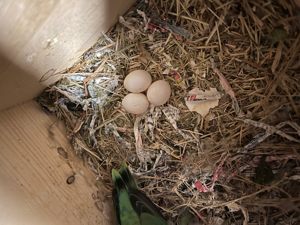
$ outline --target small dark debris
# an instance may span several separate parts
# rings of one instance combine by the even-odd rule
[[[74,175],[70,176],[67,180],[67,184],[69,184],[69,185],[73,183],[75,180],[75,176]]]
[[[96,203],[95,201],[95,206],[97,207],[99,211],[103,211],[103,203],[101,201],[97,201]]]
[[[61,155],[64,159],[68,159],[68,155],[66,151],[63,149],[65,148],[59,147],[58,146],[57,150],[60,156]]]

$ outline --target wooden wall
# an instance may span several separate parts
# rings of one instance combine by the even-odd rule
[[[65,126],[53,116],[47,115],[35,101],[32,100],[3,110],[0,113],[0,225],[81,225],[85,224],[94,225],[103,225],[114,224],[114,217],[111,198],[106,197],[112,194],[106,191],[102,182],[96,180],[96,174],[89,169],[88,166],[83,164],[83,160],[77,156],[66,138],[66,133]],[[63,148],[67,153],[69,159],[66,159],[59,154],[58,148]],[[75,180],[73,184],[67,184],[67,179],[74,174]],[[100,205],[99,210],[95,205],[96,201]]]
[[[75,154],[67,139],[64,125],[56,120],[54,116],[47,115],[35,101],[29,100],[39,95],[45,87],[53,83],[61,77],[53,75],[71,66],[81,54],[95,44],[100,36],[102,31],[106,31],[118,21],[118,16],[124,14],[133,4],[134,0],[19,0],[1,0],[0,6],[0,150],[0,225],[49,225],[114,224],[114,218],[111,200],[102,183],[96,180],[96,176]],[[69,157],[67,161],[58,154],[57,147],[65,148]],[[75,182],[69,185],[66,182],[67,178],[75,173]],[[51,135],[49,129],[52,124],[54,124]],[[94,205],[98,202],[98,208]]]
[[[2,0],[0,3],[0,104],[0,110],[36,97],[45,87],[59,79],[59,77],[53,77],[52,75],[69,67],[75,62],[81,54],[95,44],[102,31],[106,31],[118,21],[118,16],[124,14],[133,4],[135,0],[45,0]],[[50,79],[41,82],[41,77]]]

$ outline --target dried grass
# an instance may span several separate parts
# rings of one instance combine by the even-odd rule
[[[111,77],[115,74],[121,75],[118,86],[109,97],[106,106],[101,109],[96,116],[95,135],[99,148],[94,146],[88,130],[94,111],[89,107],[78,131],[74,133],[73,140],[75,150],[82,146],[84,158],[90,158],[90,165],[97,174],[108,183],[108,188],[112,189],[111,168],[119,168],[123,160],[127,161],[134,173],[139,186],[164,213],[165,217],[177,222],[178,217],[185,209],[189,209],[192,214],[198,216],[203,223],[209,224],[213,217],[221,217],[237,224],[245,223],[248,213],[251,224],[261,224],[267,221],[275,221],[295,218],[299,217],[299,210],[284,211],[283,202],[299,202],[299,189],[292,188],[300,182],[286,179],[299,172],[299,158],[285,158],[300,155],[300,143],[286,139],[286,134],[299,141],[295,130],[287,126],[280,128],[284,135],[277,131],[249,150],[244,148],[259,134],[269,130],[263,124],[274,126],[286,121],[292,121],[299,125],[300,96],[299,59],[300,46],[299,17],[294,13],[295,7],[291,1],[213,1],[151,0],[148,6],[141,6],[140,10],[145,12],[151,23],[164,27],[174,21],[176,26],[188,30],[192,35],[188,38],[170,32],[162,33],[149,29],[145,31],[142,17],[135,12],[127,14],[124,18],[130,25],[124,26],[119,23],[102,37],[89,53],[105,49],[112,51],[98,58],[94,54],[65,72],[65,76],[78,75],[93,76],[93,72]],[[180,109],[180,119],[177,123],[178,128],[192,137],[191,141],[184,139],[167,120],[164,114],[158,119],[153,140],[147,130],[147,124],[142,120],[140,131],[143,144],[143,150],[150,153],[152,162],[148,162],[148,171],[142,170],[135,149],[134,125],[136,117],[121,108],[121,100],[128,92],[122,85],[123,79],[128,73],[137,69],[144,69],[152,75],[153,80],[164,79],[168,81],[173,89],[168,104]],[[225,94],[216,108],[212,109],[207,117],[203,118],[195,112],[190,112],[185,105],[185,93],[172,74],[162,74],[167,69],[177,69],[188,91],[196,87],[204,91],[214,86],[222,92],[219,76],[212,70],[211,57],[216,63],[218,68],[230,84],[243,113],[250,112],[246,115],[261,125],[245,123],[245,117],[238,119],[229,96]],[[264,185],[259,184],[254,180],[258,175],[255,168],[260,164],[253,161],[253,156],[279,156],[279,159],[268,162],[273,171],[277,173],[272,180]],[[70,110],[71,114],[58,104],[55,104],[57,116],[65,122],[70,132],[74,131],[75,123],[83,115],[79,112]],[[105,134],[105,127],[114,121],[120,136],[132,145],[130,149],[124,149],[113,134]],[[197,180],[204,186],[210,187],[219,167],[220,172],[214,187],[206,192],[199,192],[195,187]],[[52,102],[56,102],[62,95],[52,89],[45,93]],[[287,38],[283,39],[271,32],[275,29],[288,32]],[[90,68],[98,62],[102,62],[98,68]],[[75,85],[84,86],[85,82],[79,82]],[[41,97],[44,106],[46,101]]]

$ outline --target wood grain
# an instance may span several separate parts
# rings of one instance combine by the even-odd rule
[[[86,224],[113,224],[113,219],[111,199],[105,198],[104,202],[96,207],[95,202],[102,200],[92,198],[97,196],[97,191],[103,196],[110,195],[103,189],[99,190],[96,186],[96,175],[83,165],[82,161],[74,152],[66,138],[66,133],[64,125],[56,120],[55,116],[50,116],[45,113],[35,101],[30,101],[0,112],[0,217],[1,225],[27,225],[41,225],[45,224],[49,225]],[[75,177],[75,181],[68,185],[66,181],[73,173]],[[65,159],[67,155],[60,155],[57,148],[63,148],[67,154],[68,160]],[[50,133],[49,128],[55,121],[55,123]]]
[[[31,99],[35,97],[47,86],[53,83],[61,77],[53,75],[73,65],[78,59],[80,55],[94,45],[103,31],[105,32],[118,21],[118,16],[124,14],[133,4],[135,0],[90,0],[86,1],[74,0],[53,0],[49,1],[33,0],[15,0],[13,1],[5,0],[0,2],[0,56],[0,88],[0,110]]]

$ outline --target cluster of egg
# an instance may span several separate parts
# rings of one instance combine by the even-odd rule
[[[124,81],[124,86],[128,91],[132,92],[124,97],[122,104],[123,108],[130,113],[136,114],[140,114],[145,112],[149,106],[149,102],[155,106],[162,105],[167,102],[171,94],[171,90],[170,86],[168,82],[163,80],[159,80],[152,83],[152,79],[150,74],[143,70],[135,70],[127,75]],[[141,92],[147,91],[147,96]]]

